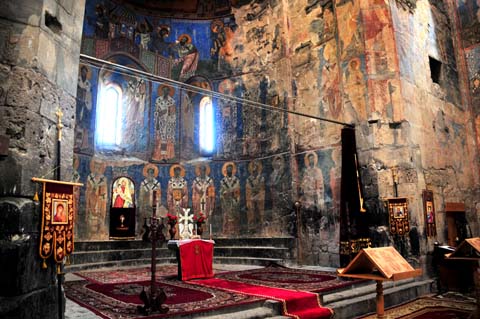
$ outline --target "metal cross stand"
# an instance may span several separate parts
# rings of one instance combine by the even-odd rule
[[[144,288],[140,294],[140,298],[144,304],[144,306],[137,306],[138,311],[143,315],[148,315],[152,313],[161,313],[163,314],[168,312],[169,308],[163,305],[167,298],[166,294],[162,288],[158,288],[156,282],[156,251],[157,241],[160,241],[160,246],[165,240],[162,230],[163,224],[159,223],[160,219],[156,215],[156,192],[153,192],[153,211],[152,216],[150,219],[150,226],[147,226],[149,230],[150,235],[148,239],[152,244],[151,267],[151,283],[149,292],[146,292]]]

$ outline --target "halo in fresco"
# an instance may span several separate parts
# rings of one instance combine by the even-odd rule
[[[91,160],[90,165],[90,170],[92,173],[103,174],[105,170],[105,164],[97,160]]]
[[[187,39],[187,43],[191,43],[192,41],[192,39],[190,35],[186,34],[181,34],[178,38],[178,39],[176,40],[181,41],[182,38],[186,37]]]
[[[250,174],[253,174],[253,166],[256,165],[257,167],[257,172],[259,173],[261,172],[263,167],[261,162],[257,160],[253,160],[255,161],[251,161],[248,165],[248,170]]]
[[[226,169],[228,165],[232,165],[233,169],[232,170],[232,175],[235,175],[237,170],[236,164],[234,162],[230,161],[228,162],[226,162],[222,167],[222,172],[223,176],[227,176],[227,172]]]
[[[173,165],[172,165],[169,171],[170,177],[174,177],[174,169],[177,167],[179,167],[181,171],[180,174],[181,177],[185,177],[185,170],[183,166],[179,164],[175,164]]]
[[[207,167],[206,168],[206,174],[207,176],[210,175],[211,170],[209,165],[206,163],[200,163],[195,165],[195,174],[196,176],[200,176],[200,168],[203,166]]]
[[[169,96],[173,97],[174,93],[175,95],[175,90],[172,86],[164,84],[162,84],[158,87],[157,91],[158,95],[163,95],[163,88],[168,87],[169,89]]]
[[[308,158],[310,154],[312,154],[314,158],[314,166],[317,166],[318,162],[318,156],[315,152],[311,151],[310,151],[306,153],[304,159],[305,166],[308,167],[309,165]]]
[[[153,169],[154,171],[154,177],[158,177],[158,167],[156,165],[150,164],[148,164],[144,166],[143,171],[143,175],[144,177],[148,177],[148,171],[149,169]]]

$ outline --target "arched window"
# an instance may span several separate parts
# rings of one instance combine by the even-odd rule
[[[200,152],[204,155],[209,155],[213,153],[214,149],[214,143],[215,139],[214,132],[215,128],[214,117],[214,113],[212,101],[211,97],[206,96],[201,99],[199,107],[199,140]]]
[[[120,145],[121,141],[122,119],[122,89],[117,85],[113,84],[109,84],[101,88],[99,103],[97,107],[96,128],[96,144],[103,147],[110,147]]]

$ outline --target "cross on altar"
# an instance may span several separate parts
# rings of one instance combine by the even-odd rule
[[[193,237],[193,214],[191,215],[189,214],[190,208],[182,208],[184,214],[180,213],[179,218],[179,223],[180,239],[187,239],[191,238],[192,235]]]
[[[205,211],[206,205],[206,201],[204,195],[201,199],[201,204],[200,202],[201,206],[201,210],[203,214]]]

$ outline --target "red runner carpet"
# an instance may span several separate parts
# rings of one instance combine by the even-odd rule
[[[275,288],[248,284],[240,282],[226,280],[215,278],[210,279],[198,280],[190,283],[193,283],[209,287],[222,289],[228,291],[241,293],[243,294],[281,301],[283,304],[284,315],[287,315],[297,319],[315,319],[332,318],[333,314],[333,310],[325,307],[321,307],[317,294],[309,292],[290,290],[279,288]]]

